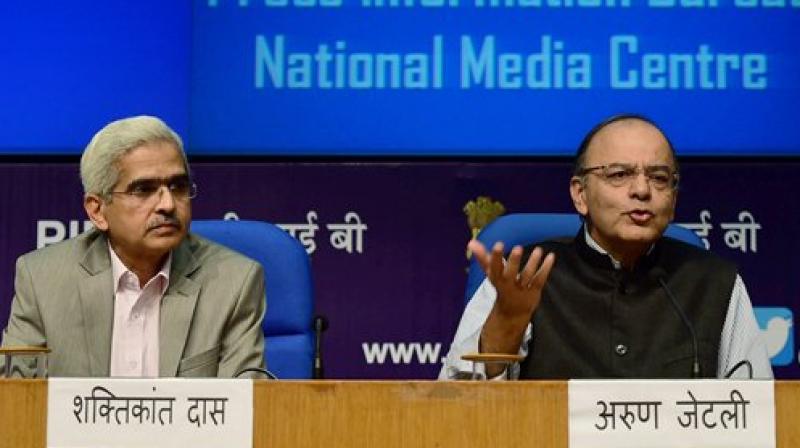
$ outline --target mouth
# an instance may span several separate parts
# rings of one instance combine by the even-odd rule
[[[180,230],[181,227],[179,223],[175,222],[171,222],[167,221],[168,222],[162,222],[154,225],[149,228],[149,230],[159,232],[170,232]]]
[[[640,225],[646,224],[654,217],[654,213],[647,210],[639,209],[629,211],[626,213],[633,222]]]

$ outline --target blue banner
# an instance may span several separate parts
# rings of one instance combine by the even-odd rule
[[[0,5],[0,25],[9,38],[0,40],[0,154],[79,154],[93,133],[112,119],[138,114],[158,114],[186,138],[189,153],[221,155],[560,155],[571,154],[585,131],[605,116],[621,112],[643,112],[662,124],[681,155],[800,155],[800,134],[795,111],[800,95],[800,0],[279,0],[109,1],[33,2],[10,0]]]
[[[795,0],[419,0],[279,0],[255,2],[195,1],[194,18],[191,135],[192,150],[199,153],[356,154],[423,154],[454,155],[571,154],[585,131],[606,116],[627,111],[643,112],[662,124],[681,154],[796,154],[800,131],[794,124],[794,107],[800,98],[799,3]]]

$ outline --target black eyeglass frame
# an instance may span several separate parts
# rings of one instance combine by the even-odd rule
[[[661,190],[670,189],[677,190],[679,184],[680,176],[679,171],[664,165],[660,165],[640,167],[639,165],[635,165],[619,163],[611,163],[609,164],[599,165],[583,168],[578,171],[577,177],[582,177],[587,174],[596,172],[598,170],[603,170],[601,177],[613,185],[619,187],[624,186],[629,181],[621,178],[619,182],[615,182],[615,178],[606,171],[612,168],[618,168],[629,171],[638,176],[639,173],[643,173],[647,179],[649,184],[655,188]],[[664,180],[663,186],[658,183],[663,181],[652,176],[652,170],[659,170],[664,168],[671,180]]]

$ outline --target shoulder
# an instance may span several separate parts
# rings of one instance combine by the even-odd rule
[[[523,259],[527,259],[530,254],[536,247],[540,247],[545,253],[553,252],[557,254],[573,250],[574,248],[574,237],[561,237],[531,244],[524,247],[523,255]]]
[[[91,229],[75,237],[31,251],[19,257],[18,262],[30,266],[37,266],[62,265],[81,261],[93,244],[105,241],[105,235],[101,232],[95,229]]]
[[[658,249],[661,253],[661,258],[666,266],[673,269],[686,268],[719,271],[724,271],[735,275],[737,271],[736,265],[732,262],[716,255],[712,252],[673,238],[667,237],[663,237],[658,243]]]
[[[210,301],[206,300],[202,301],[205,307],[212,302],[214,308],[208,311],[213,314],[219,313],[223,303],[233,304],[243,300],[254,303],[262,303],[264,299],[265,275],[261,264],[229,248],[195,234],[189,234],[183,244],[189,253],[188,257],[192,258],[187,276],[203,288],[204,296],[214,298]],[[172,262],[181,265],[188,261],[174,258]],[[179,249],[176,253],[185,255],[187,251]]]
[[[520,266],[524,266],[527,262],[533,250],[538,247],[543,250],[544,254],[555,253],[558,261],[562,258],[566,252],[573,250],[574,246],[573,242],[574,238],[572,237],[561,237],[563,238],[558,238],[535,243],[528,245],[523,248],[523,252],[520,263]]]

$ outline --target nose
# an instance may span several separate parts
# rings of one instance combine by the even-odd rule
[[[157,196],[158,200],[157,205],[157,210],[170,211],[175,210],[175,199],[172,192],[170,190],[166,185],[161,185],[158,191]]]
[[[641,172],[638,172],[632,181],[630,185],[629,193],[631,197],[636,198],[640,200],[646,200],[650,198],[651,194],[651,188],[649,180],[645,173]]]

